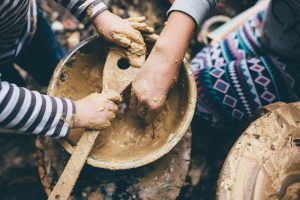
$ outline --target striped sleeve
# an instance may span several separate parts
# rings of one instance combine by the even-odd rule
[[[54,138],[59,138],[67,136],[73,124],[75,113],[75,103],[68,99],[46,96],[35,91],[31,91],[25,88],[21,88],[7,82],[2,81],[0,84],[0,127],[8,128],[30,133],[56,137]]]
[[[86,25],[90,24],[98,14],[99,14],[105,10],[107,10],[107,8],[105,4],[100,0],[54,0],[66,8],[70,10],[73,15],[82,23]]]

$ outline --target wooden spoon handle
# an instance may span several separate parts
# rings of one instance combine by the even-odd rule
[[[48,198],[48,200],[67,200],[69,197],[78,178],[80,173],[95,142],[99,134],[99,131],[87,131],[85,132],[84,132],[79,141],[76,147],[63,172],[53,190]]]

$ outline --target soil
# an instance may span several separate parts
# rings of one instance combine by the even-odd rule
[[[186,185],[181,191],[179,199],[189,199],[206,200],[215,199],[217,181],[221,167],[227,154],[242,130],[239,126],[229,131],[225,130],[211,129],[206,126],[195,118],[192,124],[193,131],[192,158],[189,173],[186,180]],[[2,156],[0,158],[0,199],[33,199],[46,199],[46,195],[43,189],[38,172],[37,165],[35,157],[36,151],[34,144],[35,140],[35,136],[21,135],[17,133],[0,130],[0,152]],[[64,31],[56,31],[57,36],[62,45],[69,50],[78,44],[79,41],[95,33],[92,26],[85,30],[70,14],[70,13],[50,0],[40,0],[45,13],[51,24],[56,21],[61,22],[64,26]],[[161,1],[159,8],[164,8],[163,10],[152,6],[145,1],[135,0],[110,0],[110,9],[121,16],[125,17],[137,15],[136,9],[144,15],[148,13],[150,17],[148,21],[154,25],[157,34],[163,26],[163,22],[150,12],[160,10],[161,16],[165,16],[165,11],[169,6],[167,1]],[[254,4],[257,0],[225,0],[218,4],[217,12],[231,17],[239,13],[243,10]],[[190,51],[193,56],[203,45],[194,39],[191,43]],[[87,175],[93,176],[90,172]],[[32,88],[35,86],[28,85]]]

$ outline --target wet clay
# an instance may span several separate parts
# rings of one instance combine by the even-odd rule
[[[145,23],[146,19],[145,17],[131,17],[133,18],[124,19],[124,23],[128,25],[120,28],[114,28],[109,34],[106,29],[101,28],[101,27],[97,29],[98,33],[104,38],[105,38],[109,41],[113,41],[113,43],[117,44],[123,47],[127,50],[125,52],[128,59],[132,67],[140,67],[144,64],[146,56],[146,46],[143,38],[141,33],[146,35],[146,38],[152,40],[158,38],[154,34],[154,29]],[[147,36],[152,35],[149,37]]]
[[[129,105],[130,89],[123,94],[125,101],[120,107],[120,111],[109,129],[101,132],[88,159],[88,163],[94,166],[99,166],[107,168],[113,168],[114,163],[120,168],[128,168],[128,164],[141,161],[138,165],[143,165],[154,157],[158,158],[168,152],[180,139],[188,127],[194,111],[196,92],[189,74],[186,70],[186,68],[182,68],[178,81],[172,89],[164,107],[156,120],[152,124],[147,124],[140,120],[128,109]],[[93,92],[101,92],[102,84],[103,66],[109,49],[101,48],[108,45],[104,40],[97,40],[97,42],[90,43],[72,55],[56,69],[56,73],[49,89],[50,94],[69,98],[75,100],[79,99]],[[81,136],[83,129],[74,129],[63,143],[67,151],[72,152],[75,145]]]
[[[141,67],[143,64],[145,60],[146,54],[146,47],[144,43],[143,44],[143,39],[138,37],[142,37],[138,32],[134,34],[138,34],[138,36],[134,36],[129,32],[117,32],[115,31],[111,33],[111,36],[108,36],[103,29],[98,29],[98,34],[110,41],[112,41],[117,44],[126,48],[126,55],[128,59],[132,66],[137,67]],[[136,41],[132,40],[135,39]]]
[[[120,112],[117,116],[111,127],[105,131],[107,133],[103,133],[107,136],[106,142],[100,140],[101,138],[98,139],[98,145],[96,145],[92,152],[95,156],[96,159],[113,160],[111,161],[117,162],[121,160],[125,161],[129,158],[133,159],[138,159],[140,155],[145,155],[155,149],[159,149],[168,139],[168,137],[172,138],[175,135],[168,131],[172,129],[174,118],[169,116],[176,116],[176,109],[172,110],[170,104],[177,107],[178,105],[178,96],[174,95],[166,104],[165,108],[163,109],[158,118],[151,124],[146,124],[131,113],[126,104],[122,104],[125,108],[125,112]]]
[[[272,111],[252,123],[239,139],[231,150],[224,164],[218,184],[217,200],[230,199],[237,200],[242,199],[253,200],[258,199],[262,200],[269,199],[283,199],[298,200],[300,196],[300,148],[296,142],[300,137],[300,104],[297,103],[285,105],[281,103],[274,106],[268,106]]]

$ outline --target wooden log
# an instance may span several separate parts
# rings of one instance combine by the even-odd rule
[[[188,170],[190,162],[191,142],[191,131],[189,130],[180,142],[175,147],[172,151],[160,159],[151,164],[136,169],[115,171],[96,168],[85,165],[70,198],[73,199],[128,199],[176,199],[181,189],[185,184],[185,180]],[[69,154],[63,149],[57,140],[50,138],[41,138],[36,141],[39,173],[46,192],[49,195],[62,172],[69,158]]]

